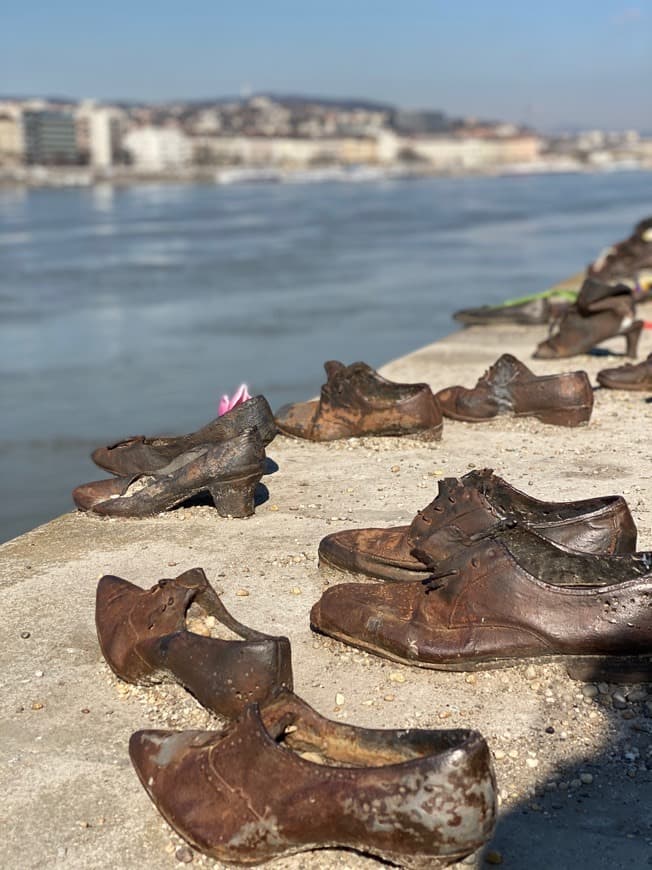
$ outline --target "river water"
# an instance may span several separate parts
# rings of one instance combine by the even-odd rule
[[[104,476],[87,458],[92,448],[130,434],[191,431],[215,416],[219,396],[245,381],[274,405],[315,395],[323,379],[324,359],[363,360],[376,366],[443,336],[455,326],[449,317],[456,308],[541,290],[587,264],[605,244],[629,234],[632,224],[652,211],[652,173],[622,173],[532,177],[406,180],[232,186],[186,185],[98,186],[84,189],[0,190],[0,540],[5,540],[71,508],[70,491],[76,484]]]

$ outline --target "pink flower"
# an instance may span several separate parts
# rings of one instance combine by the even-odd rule
[[[234,394],[232,398],[229,398],[228,394],[223,395],[221,398],[218,409],[218,416],[221,416],[231,410],[238,405],[245,402],[251,398],[246,384],[242,384]]]

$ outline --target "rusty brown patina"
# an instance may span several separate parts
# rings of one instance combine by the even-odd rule
[[[272,441],[277,432],[270,406],[265,398],[258,395],[238,405],[194,432],[180,436],[134,436],[111,445],[100,447],[93,452],[92,459],[101,468],[113,474],[124,477],[142,473],[148,474],[158,471],[180,455],[200,445],[219,444],[240,434],[247,429],[255,429],[264,447]]]
[[[241,717],[221,732],[138,731],[130,738],[130,758],[146,791],[162,815],[191,845],[217,860],[237,864],[254,864],[302,851],[326,847],[352,848],[412,868],[439,867],[464,857],[483,845],[492,833],[496,815],[495,779],[488,748],[480,733],[470,730],[370,730],[327,720],[294,694],[284,691],[268,705],[247,707]]]
[[[247,703],[265,700],[282,688],[291,689],[293,684],[290,644],[286,637],[270,636],[241,624],[227,611],[202,569],[194,568],[173,579],[163,579],[149,589],[143,589],[119,577],[106,575],[99,581],[96,598],[96,627],[101,650],[108,664],[117,676],[130,683],[146,685],[172,680],[184,686],[209,710],[226,717],[238,715]],[[239,637],[237,641],[199,635],[185,628],[187,613],[193,602]]]
[[[460,479],[446,478],[439,481],[437,497],[417,514],[410,525],[385,528],[350,529],[332,533],[321,540],[319,547],[320,564],[353,573],[359,573],[389,581],[420,579],[428,569],[411,551],[420,541],[449,526],[469,535],[489,529],[508,518],[514,519],[548,539],[571,548],[587,552],[612,554],[635,552],[637,531],[625,498],[613,495],[569,502],[550,502],[539,500],[517,489],[488,469],[472,470]]]
[[[414,552],[433,572],[423,580],[392,584],[344,584],[328,589],[310,611],[312,628],[340,640],[400,662],[437,669],[462,671],[515,665],[531,659],[563,660],[571,676],[579,678],[591,672],[591,680],[617,672],[622,682],[640,682],[652,678],[652,553],[601,555],[580,553],[549,542],[533,532],[518,526],[502,530],[497,536],[490,531],[469,538],[450,526],[422,542]],[[444,561],[431,557],[431,550],[450,553]]]
[[[439,391],[436,395],[445,417],[466,422],[483,422],[504,414],[520,417],[531,416],[551,425],[576,426],[589,421],[593,406],[593,394],[587,374],[583,371],[571,372],[554,375],[537,376],[512,354],[503,354],[485,373],[471,390],[461,386],[453,386]]]
[[[368,435],[408,435],[425,440],[440,440],[442,430],[442,413],[429,385],[423,383],[401,384],[388,381],[363,362],[357,362],[345,367],[340,361],[325,362],[327,381],[322,387],[319,400],[291,404],[283,407],[276,414],[276,425],[283,434],[315,441],[326,441]]]
[[[223,516],[243,517],[253,515],[255,506],[254,499],[255,489],[265,471],[265,451],[256,429],[251,429],[222,443],[199,445],[178,456],[167,465],[152,474],[141,474],[123,478],[111,478],[79,485],[72,493],[74,502],[79,509],[106,516],[119,517],[145,517],[171,509],[201,493],[209,493],[219,514]]]

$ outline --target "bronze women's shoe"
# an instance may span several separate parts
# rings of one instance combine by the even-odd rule
[[[96,627],[101,650],[108,664],[117,676],[130,683],[148,686],[171,678],[188,689],[204,707],[222,716],[237,716],[248,703],[265,700],[279,690],[293,686],[290,643],[286,636],[273,637],[244,626],[233,618],[209,583],[203,570],[195,567],[174,578],[161,580],[150,589],[145,590],[119,577],[106,575],[99,581],[96,598]],[[186,615],[193,603],[243,640],[227,640],[199,635],[186,629]]]
[[[413,580],[422,577],[429,569],[412,554],[412,550],[421,540],[450,525],[469,536],[484,531],[507,519],[513,519],[548,539],[573,549],[589,552],[610,554],[635,552],[637,531],[625,499],[614,495],[568,502],[548,502],[539,500],[515,488],[488,469],[470,471],[460,479],[446,478],[438,481],[438,496],[423,510],[418,512],[411,525],[388,528],[352,529],[333,533],[325,537],[319,545],[320,565],[391,581]]]
[[[264,447],[271,442],[277,433],[271,409],[265,398],[259,395],[251,398],[194,432],[186,435],[153,437],[135,436],[108,446],[97,448],[92,455],[93,461],[100,467],[109,472],[122,477],[143,473],[149,474],[160,470],[178,456],[200,445],[218,444],[237,436],[247,429],[256,429]]]
[[[73,490],[73,500],[79,509],[114,517],[145,517],[169,510],[203,492],[209,493],[220,516],[246,517],[254,514],[254,491],[264,472],[265,464],[265,452],[256,430],[247,430],[241,435],[219,444],[201,445],[180,455],[165,467],[150,475],[139,474],[129,478],[114,478],[86,483]]]
[[[466,422],[481,422],[490,420],[501,414],[509,414],[515,416],[533,416],[545,423],[567,426],[575,426],[589,421],[593,405],[593,394],[587,374],[582,371],[553,375],[537,376],[511,354],[503,354],[478,381],[473,389],[455,386],[440,390],[436,395],[445,417]]]
[[[496,814],[495,780],[488,748],[479,732],[468,730],[368,730],[327,720],[294,695],[285,693],[266,707],[250,704],[239,719],[220,732],[147,730],[133,733],[129,746],[130,758],[147,793],[169,824],[192,846],[220,862],[250,865],[308,850],[340,847],[375,855],[406,868],[440,868],[466,856],[484,844],[493,831]]]
[[[438,533],[451,539],[439,547],[454,553],[447,561],[436,564],[436,572],[422,581],[396,584],[344,584],[327,589],[311,611],[311,627],[341,641],[397,661],[440,670],[462,671],[511,666],[532,660],[563,661],[571,678],[623,682],[650,681],[652,673],[652,553],[610,556],[583,554],[562,548],[521,527],[481,540],[464,539],[455,529]],[[414,552],[427,563],[429,553],[418,549]]]
[[[597,379],[600,385],[606,388],[620,390],[652,392],[652,353],[646,359],[637,365],[629,364],[610,369],[605,369],[597,373]]]
[[[324,363],[328,382],[322,386],[320,400],[285,405],[276,413],[276,425],[283,434],[315,441],[327,441],[362,436],[394,436],[407,435],[424,440],[440,440],[443,422],[440,408],[428,384],[400,384],[388,381],[367,365],[359,362],[346,366],[336,360]]]
[[[618,336],[625,336],[627,356],[636,357],[638,344],[644,321],[635,319],[635,302],[630,288],[622,284],[614,286],[589,278],[583,284],[575,304],[568,309],[558,322],[558,332],[538,345],[533,356],[542,359],[564,358],[586,353],[603,341]]]

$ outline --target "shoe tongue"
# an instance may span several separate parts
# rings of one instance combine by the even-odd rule
[[[519,360],[511,354],[503,354],[488,370],[480,379],[478,383],[499,384],[506,384],[520,377],[533,377],[533,372]]]

